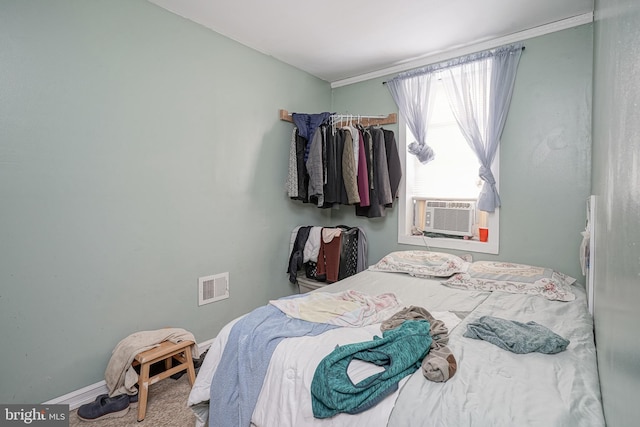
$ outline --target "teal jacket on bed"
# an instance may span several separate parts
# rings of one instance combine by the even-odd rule
[[[370,408],[396,390],[401,379],[417,370],[428,351],[431,344],[430,325],[425,319],[415,321],[406,321],[398,328],[386,331],[382,334],[382,338],[376,336],[372,341],[350,344],[338,347],[321,361],[316,370],[311,385],[312,405],[313,413],[316,418],[328,418],[341,412],[358,413]],[[374,374],[354,385],[347,373],[348,365],[354,358],[383,367],[384,371]]]

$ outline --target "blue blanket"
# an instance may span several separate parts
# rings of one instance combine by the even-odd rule
[[[219,364],[212,378],[210,393],[209,427],[248,427],[254,410],[271,357],[278,343],[285,338],[320,334],[337,326],[310,322],[289,317],[273,305],[269,304],[253,311],[241,319],[233,326]]]
[[[554,354],[565,350],[570,342],[547,328],[533,321],[525,323],[491,316],[483,316],[478,320],[468,324],[464,337],[484,340],[489,342],[511,352],[521,354],[533,352],[538,352],[548,354]]]

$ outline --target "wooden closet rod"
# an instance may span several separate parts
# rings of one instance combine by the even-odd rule
[[[397,123],[397,113],[391,113],[385,117],[374,116],[354,115],[349,115],[353,117],[353,121],[365,126],[392,124]],[[281,120],[286,121],[293,123],[293,119],[291,115],[287,110],[281,109],[279,111]],[[345,114],[344,116],[350,116]]]

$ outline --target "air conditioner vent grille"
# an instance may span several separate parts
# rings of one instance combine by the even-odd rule
[[[229,298],[229,273],[225,271],[225,273],[203,277],[199,278],[198,284],[199,305],[207,304]]]
[[[474,235],[472,230],[475,219],[475,202],[462,200],[448,200],[416,199],[414,210],[414,225],[425,232],[437,233],[446,235],[469,236]]]
[[[436,209],[434,211],[433,224],[436,229],[460,232],[469,232],[469,211],[460,209]]]
[[[452,209],[472,209],[474,205],[472,202],[450,201],[427,201],[425,205],[428,207],[447,208]]]

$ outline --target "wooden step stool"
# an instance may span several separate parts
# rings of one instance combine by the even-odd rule
[[[170,341],[163,341],[156,347],[140,353],[136,355],[132,364],[134,366],[140,365],[140,373],[138,383],[139,387],[138,398],[138,409],[137,422],[143,421],[146,415],[146,409],[149,386],[172,375],[186,370],[188,375],[189,381],[192,387],[195,381],[195,371],[190,347],[195,343],[192,341],[182,341],[178,343],[174,343]],[[151,365],[161,361],[165,361],[165,371],[151,377],[149,377],[150,369]],[[173,366],[173,359],[179,362],[178,366]]]

